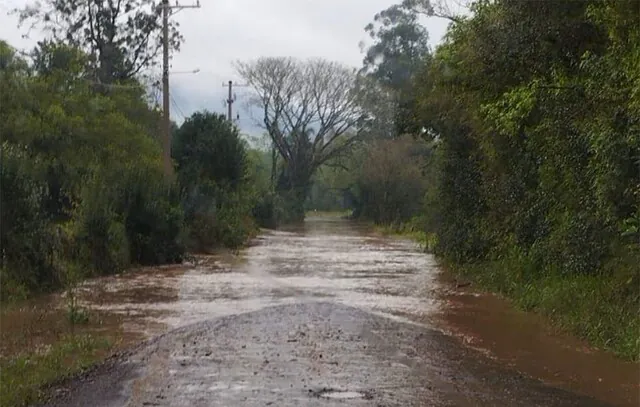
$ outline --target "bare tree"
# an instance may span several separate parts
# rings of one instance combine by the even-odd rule
[[[237,71],[252,88],[254,93],[249,103],[261,110],[261,123],[268,133],[274,145],[286,165],[279,187],[283,189],[297,190],[297,198],[303,200],[308,190],[311,177],[316,169],[329,160],[347,151],[362,133],[360,126],[363,122],[364,114],[359,102],[358,77],[354,70],[335,62],[318,59],[311,59],[303,61],[284,57],[265,57],[253,61],[236,63]]]
[[[305,153],[304,159],[311,159],[312,167],[317,167],[346,149],[356,138],[363,114],[358,102],[357,77],[355,71],[338,63],[317,59],[299,61],[292,58],[261,58],[253,61],[236,63],[237,71],[251,86],[255,93],[250,100],[250,104],[261,109],[261,121],[282,157],[287,161],[293,161],[300,158],[300,153]]]
[[[425,16],[443,18],[455,23],[459,23],[461,20],[461,11],[468,8],[469,0],[403,0],[400,7],[414,11]]]

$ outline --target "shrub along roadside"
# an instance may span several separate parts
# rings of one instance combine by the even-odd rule
[[[637,1],[534,2],[508,0],[472,2],[470,14],[455,20],[432,56],[421,63],[422,69],[413,69],[407,94],[411,108],[406,118],[434,150],[427,159],[424,177],[428,180],[423,207],[419,211],[432,250],[445,265],[489,290],[500,293],[524,309],[545,314],[556,325],[627,359],[639,359],[640,259],[640,68],[637,62],[640,51],[640,11]],[[386,12],[416,14],[415,2],[405,1]],[[366,215],[388,224],[396,203],[380,216]],[[373,208],[384,204],[387,197],[373,194]]]
[[[475,3],[472,16],[450,26],[446,41],[436,50],[433,60],[414,80],[417,97],[416,116],[436,143],[436,150],[429,168],[434,177],[424,209],[426,231],[437,236],[434,252],[448,265],[484,287],[512,299],[517,306],[547,315],[554,324],[630,360],[640,358],[639,322],[640,296],[640,235],[637,228],[640,211],[640,106],[636,95],[640,94],[639,65],[629,61],[637,61],[640,33],[640,10],[634,1],[600,1],[564,2],[561,7],[544,2],[501,1]]]
[[[518,309],[543,315],[554,327],[588,341],[594,347],[606,350],[626,360],[640,361],[640,319],[637,314],[640,307],[640,297],[634,284],[634,277],[637,273],[637,263],[623,256],[608,263],[604,268],[611,271],[598,274],[573,274],[554,271],[540,272],[537,264],[526,256],[514,252],[499,260],[460,264],[438,258],[445,272],[470,282],[482,290],[495,293],[510,301]],[[398,236],[416,241],[429,253],[436,244],[436,237],[425,233],[415,217],[411,222],[392,225],[373,225],[374,230],[383,235]],[[616,278],[611,278],[614,269]]]
[[[63,338],[49,349],[40,353],[34,351],[9,359],[0,359],[0,405],[21,407],[41,401],[47,386],[79,372],[91,366],[102,359],[108,352],[111,345],[109,341],[103,338],[99,339],[88,335],[68,336]]]
[[[5,302],[61,288],[73,273],[73,280],[119,271],[133,264],[143,265],[179,261],[184,250],[179,237],[183,223],[179,196],[162,175],[160,144],[146,130],[158,117],[147,105],[142,87],[134,81],[108,91],[96,91],[84,77],[87,73],[87,55],[66,45],[42,46],[41,55],[48,54],[44,61],[66,62],[52,67],[32,64],[18,57],[6,43],[0,42],[0,95],[14,95],[1,101],[0,108],[0,132],[3,136],[0,163],[0,208],[1,228],[0,299]]]
[[[476,264],[456,265],[445,263],[445,269],[460,277],[473,282],[483,289],[497,293],[508,299],[518,308],[527,311],[538,313],[548,318],[551,324],[564,331],[586,340],[593,346],[609,351],[624,359],[636,361],[640,360],[640,321],[638,317],[639,301],[629,278],[625,280],[613,279],[606,275],[572,274],[561,275],[554,272],[532,275],[531,271],[535,266],[529,261],[518,256],[512,256],[501,260]],[[625,266],[630,274],[637,265],[629,264]]]
[[[18,57],[11,47],[0,41],[0,204],[0,299],[3,311],[24,299],[64,288],[71,294],[66,316],[71,325],[85,322],[93,316],[74,301],[73,290],[82,279],[119,272],[135,265],[151,265],[180,262],[186,250],[204,250],[220,246],[238,248],[256,231],[251,211],[257,197],[247,173],[246,148],[235,127],[218,115],[197,113],[178,128],[180,146],[176,150],[177,182],[167,180],[162,171],[160,146],[155,133],[160,115],[148,106],[141,85],[132,80],[99,92],[90,85],[83,52],[62,45],[42,48],[43,61],[57,61],[63,65],[51,67],[36,66]],[[101,339],[78,335],[63,337],[44,350],[18,355],[3,355],[0,359],[0,405],[22,405],[38,400],[43,386],[100,360],[110,348]]]
[[[186,241],[190,250],[204,251],[220,246],[236,249],[257,231],[252,211],[256,201],[256,192],[249,175],[249,163],[246,144],[241,138],[237,127],[231,123],[222,115],[205,111],[192,114],[174,134],[172,154],[177,166],[177,177],[181,192],[186,225]]]
[[[186,249],[206,250],[218,246],[239,247],[256,231],[251,211],[257,196],[247,175],[246,145],[239,136],[237,128],[220,116],[205,112],[195,114],[176,130],[174,156],[177,166],[177,182],[167,180],[162,171],[160,144],[155,133],[161,115],[147,104],[144,88],[133,79],[109,89],[95,89],[87,79],[91,74],[87,56],[81,51],[65,45],[39,44],[40,65],[23,59],[7,44],[0,41],[0,130],[2,137],[0,160],[0,301],[7,302],[62,288],[69,282],[120,271],[134,265],[151,265],[180,262]]]

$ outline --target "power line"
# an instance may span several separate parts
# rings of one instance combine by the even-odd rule
[[[174,106],[180,115],[183,119],[186,119],[187,117],[183,112],[182,110],[179,106],[174,97],[171,94],[171,101],[172,101]]]

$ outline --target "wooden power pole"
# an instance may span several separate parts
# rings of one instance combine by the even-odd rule
[[[200,8],[200,4],[199,0],[195,5],[182,6],[177,3],[173,6],[170,5],[168,0],[163,0],[161,5],[162,9],[163,29],[163,60],[162,75],[163,97],[163,111],[162,122],[163,144],[163,165],[165,174],[168,178],[173,175],[173,166],[171,158],[171,132],[170,109],[169,78],[169,50],[170,46],[169,29],[169,24],[170,10],[174,9],[178,11],[182,9],[191,8]]]

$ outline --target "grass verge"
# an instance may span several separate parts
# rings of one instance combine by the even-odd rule
[[[522,258],[506,258],[499,261],[460,266],[448,265],[448,269],[458,276],[473,282],[481,288],[498,293],[510,300],[520,309],[541,314],[550,319],[554,326],[588,341],[592,346],[609,351],[624,359],[634,361],[640,360],[640,300],[634,276],[627,273],[584,275],[573,275],[554,272],[539,273]]]
[[[107,339],[94,337],[90,335],[69,335],[64,337],[58,342],[48,348],[5,359],[0,359],[0,406],[7,407],[13,407],[24,406],[41,401],[48,386],[58,381],[81,371],[104,359],[112,345]]]
[[[409,223],[403,223],[405,224],[393,225],[373,225],[374,231],[384,236],[396,236],[411,239],[427,249],[430,245],[430,241],[431,237],[421,229],[415,227]]]
[[[335,211],[324,211],[310,210],[305,212],[305,217],[311,217],[316,216],[325,217],[344,218],[348,218],[351,216],[352,212],[351,210]]]

